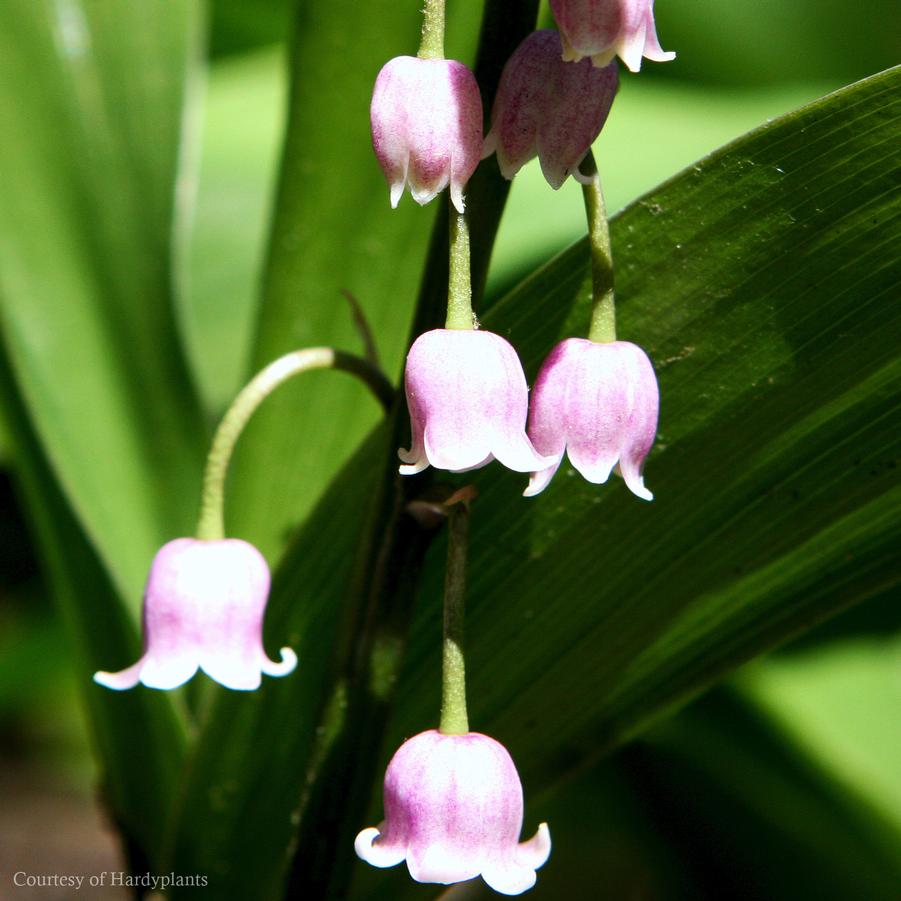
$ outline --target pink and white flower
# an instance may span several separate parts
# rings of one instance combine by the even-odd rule
[[[549,468],[533,471],[525,495],[533,496],[544,490],[559,466],[565,452],[573,466],[591,483],[605,483],[615,466],[634,495],[649,501],[654,497],[644,485],[641,467],[655,440],[659,406],[659,390],[652,364],[642,348],[628,342],[596,343],[582,338],[570,338],[558,343],[543,363],[533,390],[528,433],[537,451],[551,457],[554,462]]]
[[[474,75],[468,67],[458,61],[400,56],[386,63],[377,77],[371,103],[371,125],[373,148],[389,185],[391,206],[396,208],[406,185],[417,203],[426,204],[449,184],[451,200],[460,214],[464,210],[463,189],[480,161],[483,140],[481,96]]]
[[[411,876],[416,882],[450,884],[481,876],[492,889],[505,895],[519,895],[536,883],[536,872],[548,859],[552,845],[548,828],[543,822],[531,840],[518,842],[523,822],[523,794],[519,776],[509,753],[498,741],[477,732],[448,736],[432,729],[407,740],[390,760],[384,783],[384,822],[359,832],[355,844],[357,856],[376,867],[392,867],[405,860]]]
[[[639,72],[643,57],[658,62],[671,61],[676,53],[663,51],[657,37],[653,10],[654,0],[550,0],[550,5],[562,35],[563,45],[563,58],[568,61],[576,61],[589,56],[595,66],[606,66],[618,55],[632,72]]]
[[[143,614],[144,653],[138,662],[119,673],[97,672],[93,678],[100,684],[116,690],[130,689],[140,682],[151,688],[172,689],[188,681],[200,668],[216,681],[231,689],[252,690],[260,687],[261,673],[284,677],[294,669],[298,660],[292,649],[281,648],[281,663],[269,660],[262,645],[262,623],[270,585],[269,569],[258,549],[238,539],[209,541],[181,538],[166,543],[153,559],[144,595]]]
[[[400,472],[406,475],[418,473],[429,466],[457,472],[478,468],[495,459],[514,471],[529,472],[552,463],[536,453],[525,432],[528,409],[528,388],[522,366],[513,347],[499,335],[487,331],[460,329],[435,329],[418,337],[409,351],[405,372],[405,389],[411,420],[412,441],[410,450],[399,450]]]
[[[578,167],[605,123],[618,87],[618,70],[614,62],[602,68],[595,67],[587,59],[577,63],[563,62],[560,34],[552,30],[539,30],[529,35],[519,46],[505,65],[493,107],[491,128],[485,139],[483,157],[496,151],[500,169],[505,178],[512,179],[524,164],[537,156],[544,176],[553,189],[557,190],[571,173],[577,181],[589,181],[579,173]]]

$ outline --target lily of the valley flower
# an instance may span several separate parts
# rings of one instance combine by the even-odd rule
[[[411,418],[412,443],[410,450],[400,450],[401,473],[407,475],[418,473],[431,465],[439,469],[460,472],[484,466],[495,458],[512,470],[527,473],[553,463],[536,452],[525,432],[528,409],[528,388],[522,366],[514,349],[505,339],[488,331],[461,329],[436,329],[419,336],[409,351],[405,372],[406,396]]]
[[[392,208],[396,207],[406,185],[417,203],[425,204],[450,184],[451,201],[461,214],[464,208],[463,189],[480,161],[482,146],[482,103],[475,77],[469,68],[458,61],[401,56],[387,62],[377,77],[371,104],[371,126],[374,151],[388,181]]]
[[[283,677],[294,669],[298,658],[290,648],[281,648],[281,663],[269,660],[262,645],[262,624],[270,583],[269,569],[258,549],[238,539],[208,541],[180,538],[163,545],[153,560],[144,596],[143,616],[144,653],[136,664],[118,673],[98,672],[93,678],[100,684],[116,690],[130,689],[140,682],[151,688],[172,689],[191,679],[199,667],[216,681],[231,689],[254,690],[260,685],[262,673]]]
[[[576,61],[589,56],[595,66],[606,66],[618,55],[632,72],[640,71],[642,57],[658,62],[671,61],[676,53],[663,51],[657,37],[653,10],[654,0],[550,0],[550,5],[562,35],[565,60]]]
[[[536,870],[547,861],[552,846],[547,825],[542,823],[531,840],[518,842],[523,822],[523,797],[520,779],[509,753],[498,741],[477,732],[449,736],[432,729],[407,740],[394,755],[387,769],[384,785],[385,820],[377,827],[366,828],[356,838],[355,849],[360,858],[377,867],[392,867],[405,860],[411,876],[416,882],[450,884],[481,876],[492,889],[505,895],[519,895],[536,883]]]
[[[537,155],[543,174],[553,189],[558,189],[570,173],[579,181],[584,180],[577,168],[607,119],[618,85],[618,72],[615,63],[598,69],[587,60],[576,63],[563,62],[560,34],[552,30],[541,30],[532,33],[523,41],[505,65],[492,111],[492,126],[485,140],[483,157],[496,151],[500,169],[505,178],[512,179],[522,166]]]
[[[658,385],[651,362],[642,349],[629,342],[596,343],[582,338],[570,338],[559,343],[544,361],[533,389],[529,422],[529,435],[536,449],[554,459],[552,467],[533,472],[525,496],[535,496],[547,486],[566,452],[572,465],[591,483],[605,483],[615,466],[635,496],[651,501],[653,496],[644,485],[641,469],[655,439],[659,405]]]

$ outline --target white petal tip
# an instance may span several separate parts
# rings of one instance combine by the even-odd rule
[[[646,501],[653,501],[654,496],[644,485],[643,477],[630,477],[624,479],[629,490],[637,497]]]
[[[355,839],[354,846],[355,852],[360,859],[373,866],[383,868],[395,866],[405,859],[405,850],[397,846],[393,847],[381,845],[377,841],[381,835],[380,827],[368,827],[360,832]]]
[[[275,662],[267,659],[262,666],[262,671],[268,675],[275,677],[280,677],[285,676],[293,672],[297,665],[298,661],[296,653],[290,647],[284,647],[280,649],[280,662]]]
[[[520,844],[517,850],[517,859],[536,870],[545,864],[549,857],[552,849],[551,837],[547,823],[541,823],[535,835],[529,840]]]
[[[460,186],[453,186],[452,184],[450,192],[451,201],[454,207],[460,215],[463,215],[465,211],[465,200]]]
[[[405,185],[403,181],[393,182],[390,186],[390,204],[392,209],[396,209],[403,193]]]
[[[106,688],[118,691],[126,690],[135,687],[139,681],[137,674],[133,677],[126,675],[130,671],[126,670],[118,673],[114,673],[102,671],[95,672],[93,676],[93,681],[98,684]]]

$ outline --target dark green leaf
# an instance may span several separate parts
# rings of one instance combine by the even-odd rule
[[[3,197],[0,207],[0,293],[10,365],[40,442],[70,504],[123,596],[136,608],[148,561],[162,540],[191,529],[199,471],[203,427],[178,342],[172,303],[171,227],[186,73],[196,40],[197,12],[192,0],[148,4],[11,0],[0,8],[0,115],[5,135],[0,145]]]

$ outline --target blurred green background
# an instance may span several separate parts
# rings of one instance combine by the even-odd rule
[[[738,676],[604,765],[584,774],[549,807],[558,849],[540,880],[536,896],[596,898],[598,872],[585,873],[565,862],[595,858],[609,898],[867,898],[886,892],[867,862],[896,852],[901,826],[901,610],[896,597],[882,596],[807,635],[803,640],[745,668]],[[733,0],[661,0],[656,13],[662,47],[678,54],[672,65],[646,63],[640,77],[624,73],[619,97],[595,149],[611,213],[721,144],[808,101],[901,61],[901,14],[896,0],[871,0],[853,7],[838,0]],[[182,322],[206,408],[217,415],[237,388],[238,360],[246,360],[279,152],[286,93],[285,59],[292,4],[285,0],[215,0],[207,18],[210,63],[204,92],[200,174],[185,260]],[[67,647],[17,502],[14,476],[4,452],[0,504],[0,756],[7,799],[0,836],[29,827],[20,814],[34,798],[75,798],[89,810],[93,782],[90,753],[68,666]],[[495,296],[583,233],[580,190],[570,181],[552,198],[534,162],[515,180],[488,282]],[[848,880],[820,879],[822,861],[838,857]],[[768,860],[782,860],[780,882],[767,882]],[[470,0],[448,0],[448,17],[457,5],[478,6]]]

